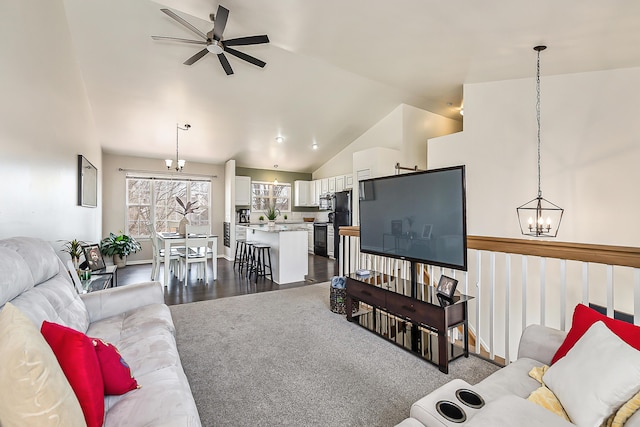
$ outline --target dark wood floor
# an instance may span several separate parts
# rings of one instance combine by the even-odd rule
[[[338,272],[338,266],[336,261],[328,258],[313,255],[309,255],[309,272],[304,281],[281,285],[276,284],[265,278],[260,278],[256,281],[254,276],[251,281],[233,269],[233,263],[221,258],[217,259],[218,276],[216,281],[211,280],[213,271],[209,270],[209,283],[205,284],[202,280],[197,280],[197,269],[193,268],[191,274],[188,278],[187,287],[171,274],[169,284],[165,288],[165,302],[170,305],[228,297],[232,296],[298,287],[327,281]],[[119,286],[150,280],[151,270],[151,264],[142,264],[138,265],[128,265],[124,268],[119,268],[117,272],[117,281]]]

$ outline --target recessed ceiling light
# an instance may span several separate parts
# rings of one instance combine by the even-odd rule
[[[317,143],[313,143],[312,145],[312,149],[316,150],[318,149],[318,145]]]
[[[285,140],[284,139],[282,136],[278,136],[275,138],[276,142],[281,143]]]

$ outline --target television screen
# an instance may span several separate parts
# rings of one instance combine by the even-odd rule
[[[465,170],[464,165],[421,172],[364,180],[359,183],[360,248],[362,252],[396,258],[466,271],[467,265],[465,178]]]

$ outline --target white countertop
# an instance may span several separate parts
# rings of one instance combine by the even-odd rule
[[[288,224],[283,223],[279,224],[275,224],[274,226],[270,226],[267,224],[262,224],[240,225],[242,226],[247,228],[247,229],[259,231],[275,233],[293,231],[307,231],[307,226],[303,223],[294,223]]]

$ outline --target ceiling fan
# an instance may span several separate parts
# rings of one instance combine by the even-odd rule
[[[229,14],[229,10],[219,4],[216,15],[210,13],[210,18],[214,25],[211,31],[205,34],[188,22],[169,9],[162,9],[160,10],[202,38],[204,40],[192,40],[179,38],[159,36],[150,36],[155,40],[163,40],[200,45],[206,46],[183,63],[190,66],[203,57],[208,53],[213,53],[217,56],[226,74],[230,75],[234,73],[229,62],[224,53],[228,53],[259,67],[263,68],[267,63],[254,57],[234,49],[229,46],[240,46],[269,43],[268,35],[264,35],[241,37],[227,40],[223,39],[223,35]]]

